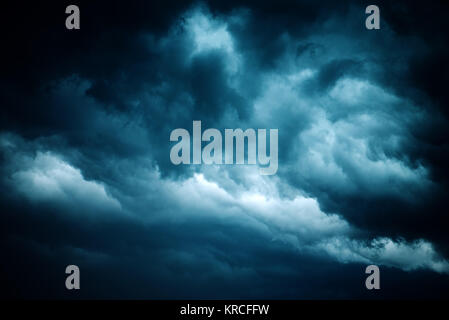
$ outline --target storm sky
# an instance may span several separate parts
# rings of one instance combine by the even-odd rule
[[[448,6],[442,2],[380,1],[374,3],[351,1],[219,1],[208,2],[80,1],[81,30],[65,30],[65,1],[54,4],[7,4],[2,29],[5,46],[0,84],[0,160],[1,296],[33,298],[272,298],[276,299],[425,298],[448,297],[449,291],[448,183],[449,137],[447,82],[449,78]],[[201,120],[203,128],[279,129],[279,167],[275,176],[261,176],[256,165],[175,165],[170,162],[170,132],[178,127],[192,131],[192,121]],[[77,264],[81,271],[81,290],[73,293],[65,290],[65,266]],[[365,268],[374,263],[381,269],[381,291],[365,290]],[[381,30],[365,29],[365,7],[377,3],[381,14]]]

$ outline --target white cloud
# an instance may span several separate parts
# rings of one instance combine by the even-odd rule
[[[291,199],[280,197],[278,193],[268,195],[254,189],[247,189],[243,184],[239,186],[232,185],[232,190],[227,190],[215,182],[206,180],[204,174],[196,174],[180,184],[168,181],[161,181],[163,188],[170,191],[170,200],[172,204],[176,203],[182,210],[174,211],[187,213],[190,215],[221,219],[225,219],[228,223],[237,223],[266,233],[267,239],[282,242],[296,250],[329,257],[343,263],[354,262],[392,266],[408,271],[423,268],[442,273],[449,273],[449,262],[443,259],[434,249],[431,243],[422,239],[411,242],[400,240],[395,241],[389,238],[377,238],[368,243],[352,238],[353,228],[339,216],[326,214],[320,210],[318,203],[315,199],[305,197],[299,194]],[[279,188],[279,183],[265,177],[257,176],[260,182],[254,185],[273,184],[266,189]],[[255,177],[249,174],[250,180]]]
[[[312,250],[321,249],[342,263],[357,262],[390,266],[400,268],[406,271],[418,269],[429,269],[441,273],[449,273],[449,262],[441,257],[434,249],[432,244],[422,239],[411,242],[407,242],[403,240],[394,241],[388,238],[378,238],[373,240],[369,243],[366,243],[342,237],[330,239],[321,242],[312,248]]]
[[[364,107],[368,102],[373,107],[377,107],[383,109],[385,105],[389,105],[400,102],[399,98],[372,84],[366,80],[347,78],[340,78],[329,92],[330,97],[334,98],[339,102],[353,106],[360,106]]]
[[[80,205],[96,211],[106,211],[110,210],[115,211],[121,208],[120,203],[106,192],[104,185],[98,182],[85,180],[80,171],[50,152],[42,152],[38,151],[35,157],[24,155],[16,154],[15,158],[22,157],[18,161],[22,163],[21,167],[11,174],[9,182],[16,190],[32,201],[37,202],[51,202],[65,205],[67,207],[71,206],[76,207]]]
[[[239,54],[236,51],[234,47],[234,42],[231,34],[228,30],[228,26],[227,22],[214,17],[204,8],[198,7],[191,11],[187,15],[185,28],[192,39],[194,43],[194,48],[190,55],[191,58],[198,54],[212,50],[219,50],[226,54],[225,55],[227,60],[227,69],[232,74],[237,72],[240,64],[241,63]]]

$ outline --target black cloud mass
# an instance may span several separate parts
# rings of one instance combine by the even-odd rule
[[[449,71],[448,6],[446,2],[377,1],[381,15],[381,30],[365,29],[365,7],[373,3],[360,1],[228,1],[205,2],[171,1],[76,1],[81,10],[81,30],[65,29],[67,1],[5,4],[2,10],[2,74],[0,80],[0,160],[1,296],[8,298],[272,298],[277,299],[436,298],[449,297],[449,236],[448,231],[449,149]],[[192,120],[201,120],[204,128],[275,128],[279,130],[279,169],[275,176],[260,176],[256,166],[173,165],[170,161],[170,132],[177,128],[192,128]],[[66,265],[79,265],[82,290],[71,292],[64,287]],[[381,269],[381,291],[365,289],[365,268],[374,263]]]

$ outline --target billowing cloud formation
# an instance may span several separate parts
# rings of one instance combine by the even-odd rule
[[[117,201],[108,197],[103,186],[97,183],[84,180],[79,171],[56,157],[46,154],[38,153],[36,157],[32,162],[29,168],[25,166],[24,170],[17,171],[11,174],[12,185],[20,192],[34,201],[67,202],[68,208],[78,205],[82,202],[86,202],[88,206],[94,208],[98,205],[97,209],[114,210],[120,207]]]
[[[89,32],[57,47],[63,58],[54,61],[50,43],[43,39],[34,49],[44,57],[38,64],[32,56],[33,76],[19,78],[29,71],[9,70],[10,81],[3,81],[1,151],[1,185],[10,192],[1,197],[3,242],[6,257],[22,256],[3,268],[11,275],[27,261],[45,257],[40,267],[52,271],[75,260],[102,284],[86,292],[86,297],[304,297],[363,297],[364,265],[379,264],[394,290],[383,295],[395,297],[408,294],[406,287],[399,291],[397,282],[413,276],[413,286],[428,286],[443,282],[432,294],[447,293],[449,267],[446,207],[447,171],[440,157],[447,157],[445,94],[426,85],[415,65],[432,60],[439,34],[434,35],[435,42],[419,33],[410,35],[401,22],[386,15],[381,31],[367,32],[364,28],[363,6],[350,2],[324,9],[307,1],[275,12],[262,3],[192,4],[160,10],[160,21],[134,15],[148,5],[138,2],[105,30],[87,22],[81,32]],[[254,166],[174,166],[169,160],[169,133],[176,128],[191,128],[193,120],[201,120],[205,128],[279,128],[279,169],[276,176],[262,177]],[[41,296],[65,296],[51,284]],[[110,281],[125,270],[132,270],[133,279]],[[40,296],[18,288],[11,295]],[[87,12],[99,9],[94,5],[87,5]],[[400,10],[392,6],[381,11]],[[72,49],[80,45],[82,53]],[[25,279],[19,283],[29,288]]]

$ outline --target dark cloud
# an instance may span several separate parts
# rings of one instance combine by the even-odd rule
[[[381,31],[367,31],[364,26],[366,2],[263,1],[165,2],[81,2],[82,28],[75,32],[64,30],[65,2],[22,5],[9,3],[5,9],[5,44],[1,84],[0,139],[1,189],[10,191],[0,196],[3,259],[2,273],[7,275],[6,297],[69,297],[59,282],[67,261],[82,266],[86,287],[79,297],[185,298],[376,298],[362,288],[366,263],[382,264],[384,289],[380,297],[440,297],[448,293],[449,247],[447,209],[448,176],[447,107],[447,4],[442,3],[381,2]],[[252,168],[173,166],[169,159],[169,133],[176,128],[191,128],[193,120],[203,120],[203,128],[279,128],[279,174],[268,179],[254,177]],[[41,277],[21,276],[31,262]]]

